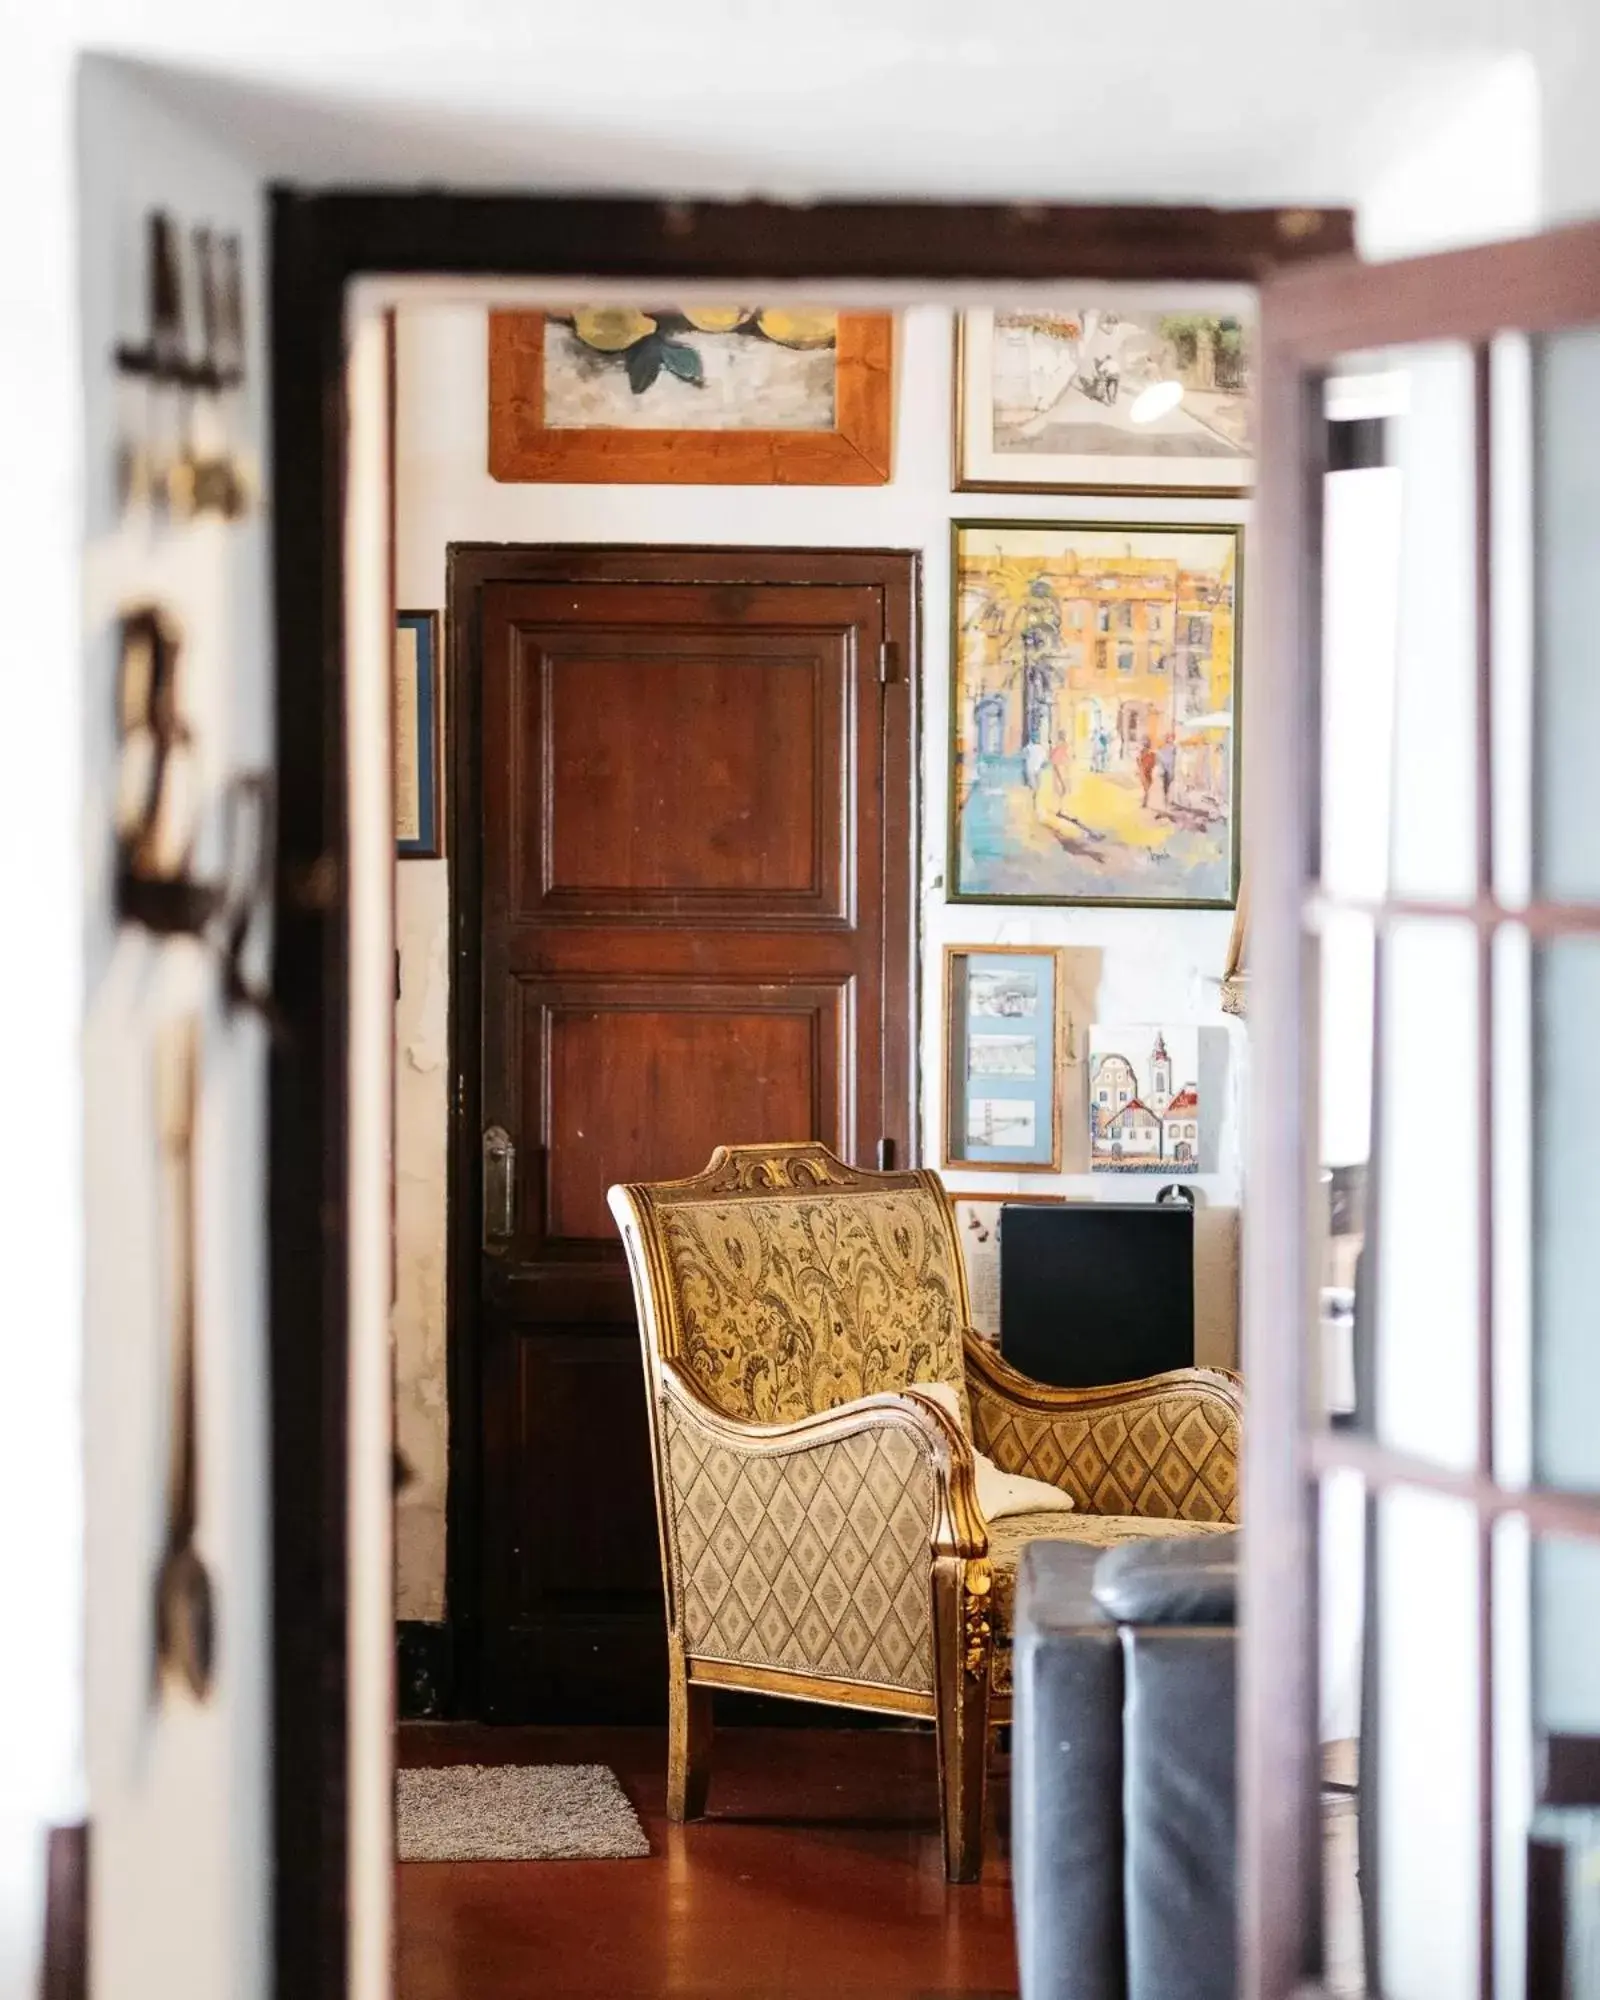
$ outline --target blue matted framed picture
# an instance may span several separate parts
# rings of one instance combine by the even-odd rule
[[[394,807],[396,848],[400,858],[434,858],[443,854],[441,780],[441,688],[439,668],[439,619],[436,611],[401,610],[396,613],[394,664]]]
[[[947,1077],[945,1167],[950,1168],[1054,1172],[1061,1170],[1061,1136],[1058,1091],[1065,999],[1061,948],[1022,946],[948,946],[945,955]]]

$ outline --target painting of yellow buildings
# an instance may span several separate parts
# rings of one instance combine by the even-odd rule
[[[955,899],[1232,905],[1237,877],[1235,721],[1240,530],[1234,526],[1132,527],[962,523],[955,530],[951,891]]]

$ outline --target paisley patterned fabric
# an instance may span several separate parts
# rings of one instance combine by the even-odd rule
[[[1131,1540],[1202,1536],[1223,1531],[1223,1524],[1117,1516],[1046,1513],[1010,1516],[990,1524],[990,1558],[995,1572],[992,1600],[993,1650],[991,1654],[991,1686],[998,1694],[1012,1691],[1012,1637],[1017,1569],[1022,1552],[1029,1542],[1041,1539],[1065,1540],[1098,1548],[1110,1548]]]
[[[1021,1407],[976,1377],[969,1381],[973,1442],[1005,1471],[1042,1479],[1071,1493],[1080,1515],[1137,1516],[1169,1524],[1188,1520],[1230,1526],[1237,1521],[1237,1487],[1240,1428],[1237,1408],[1228,1395],[1191,1385],[1154,1385],[1146,1391],[1115,1391],[1076,1410],[1035,1411]]]
[[[662,1206],[663,1247],[675,1298],[679,1361],[724,1414],[756,1422],[792,1421],[871,1393],[898,1390],[921,1380],[963,1384],[960,1291],[946,1219],[936,1196],[916,1188],[685,1202]]]

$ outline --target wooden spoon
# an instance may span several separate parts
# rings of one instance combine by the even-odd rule
[[[173,1232],[173,1294],[176,1304],[172,1361],[173,1400],[167,1510],[167,1543],[156,1581],[156,1659],[158,1680],[178,1676],[198,1701],[207,1697],[214,1668],[215,1621],[213,1585],[195,1544],[198,1515],[198,1449],[195,1378],[195,1139],[199,1027],[192,1016],[174,1028],[161,1052],[158,1086],[162,1147],[165,1156]]]

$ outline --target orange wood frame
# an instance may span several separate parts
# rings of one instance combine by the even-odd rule
[[[543,420],[544,314],[508,311],[489,314],[489,471],[496,480],[513,482],[847,486],[887,484],[891,463],[893,323],[891,315],[841,314],[838,320],[835,429],[828,431],[549,428]]]

